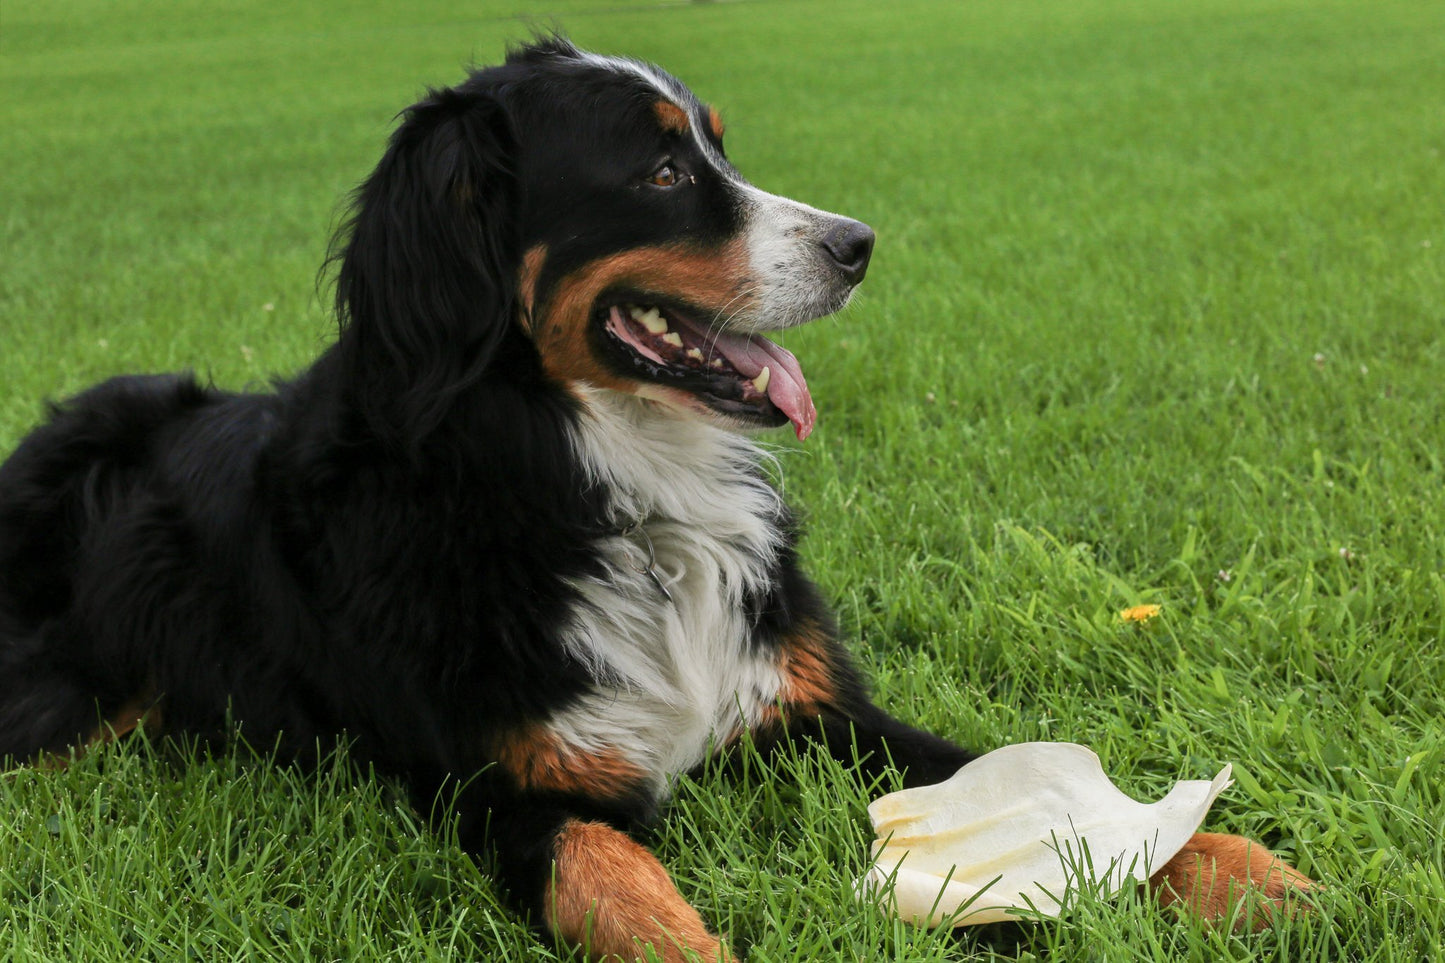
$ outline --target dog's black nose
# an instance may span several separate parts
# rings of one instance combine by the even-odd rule
[[[852,219],[841,218],[829,228],[822,241],[822,245],[845,278],[852,284],[856,285],[864,279],[876,236],[873,230],[863,223]]]

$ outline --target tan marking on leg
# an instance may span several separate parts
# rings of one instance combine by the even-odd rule
[[[1236,929],[1250,928],[1257,931],[1268,926],[1276,912],[1290,912],[1289,896],[1313,888],[1314,882],[1273,854],[1261,844],[1241,836],[1211,833],[1196,833],[1180,852],[1149,880],[1160,906],[1171,907],[1210,923],[1224,922],[1234,915],[1237,906],[1244,905],[1235,924]]]
[[[715,108],[709,106],[708,110],[710,129],[716,138],[721,141],[723,137],[725,128],[721,117]]]
[[[779,665],[783,678],[780,696],[785,713],[791,708],[799,714],[815,715],[836,699],[837,693],[828,647],[828,640],[821,625],[812,621],[801,623],[782,645]]]
[[[66,769],[73,758],[77,758],[95,746],[116,741],[139,728],[149,733],[159,732],[161,720],[159,701],[152,696],[145,696],[126,703],[110,716],[104,720],[67,754],[52,752],[44,753],[34,761],[37,768],[53,770]]]
[[[678,300],[707,312],[736,312],[751,305],[747,253],[742,241],[736,241],[711,250],[682,245],[638,248],[594,260],[561,279],[534,309],[533,336],[548,375],[564,384],[583,382],[628,393],[636,393],[640,382],[616,373],[594,355],[587,332],[599,296],[611,287],[638,290],[639,296],[654,295]]]
[[[158,732],[161,722],[161,712],[159,702],[152,696],[145,696],[126,703],[92,732],[85,742],[86,747],[101,743],[108,743],[123,737],[140,728],[150,733]]]
[[[778,666],[781,677],[781,683],[775,700],[760,707],[751,729],[760,734],[773,734],[785,729],[790,719],[804,719],[818,716],[837,699],[837,687],[833,676],[827,636],[821,624],[811,620],[798,624],[781,642],[778,654]],[[741,735],[739,730],[721,742],[719,748],[734,744]]]
[[[642,959],[647,945],[666,963],[682,963],[687,960],[730,961],[734,959],[727,947],[707,929],[696,910],[681,897],[663,866],[649,851],[616,829],[601,823],[570,820],[556,837],[552,881],[549,885],[545,913],[548,926],[559,938],[583,947],[590,959]]]
[[[644,783],[646,773],[615,749],[589,751],[568,745],[554,733],[540,726],[510,732],[495,740],[492,746],[492,754],[498,764],[513,776],[520,788],[534,790],[548,790],[572,793],[598,799],[619,798],[635,791]]]
[[[669,101],[659,100],[654,105],[654,112],[660,124],[665,131],[681,135],[685,134],[689,131],[690,125],[687,113],[679,106]]]
[[[784,728],[785,723],[784,716],[777,704],[768,704],[761,708],[752,729],[755,733],[768,734]],[[721,743],[720,748],[735,744],[742,734],[742,729],[730,734],[727,740]]]

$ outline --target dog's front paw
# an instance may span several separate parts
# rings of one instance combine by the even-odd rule
[[[1160,904],[1210,923],[1231,923],[1236,930],[1251,929],[1257,931],[1269,925],[1276,913],[1290,914],[1299,905],[1295,897],[1317,884],[1255,841],[1240,836],[1211,833],[1198,833],[1158,872],[1151,877],[1150,886]]]

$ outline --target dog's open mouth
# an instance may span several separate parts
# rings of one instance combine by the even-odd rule
[[[722,332],[695,321],[683,309],[642,301],[624,301],[599,309],[601,327],[614,347],[623,353],[637,376],[689,392],[713,409],[737,419],[768,426],[792,422],[798,439],[805,439],[815,424],[816,412],[797,358],[785,349],[761,336]]]

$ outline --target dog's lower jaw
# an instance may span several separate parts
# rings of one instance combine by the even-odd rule
[[[616,392],[618,398],[635,398],[657,418],[720,429],[730,433],[749,437],[764,431],[772,430],[788,424],[787,418],[780,414],[771,421],[732,415],[708,404],[696,396],[660,385],[640,385],[634,394],[624,395]]]

